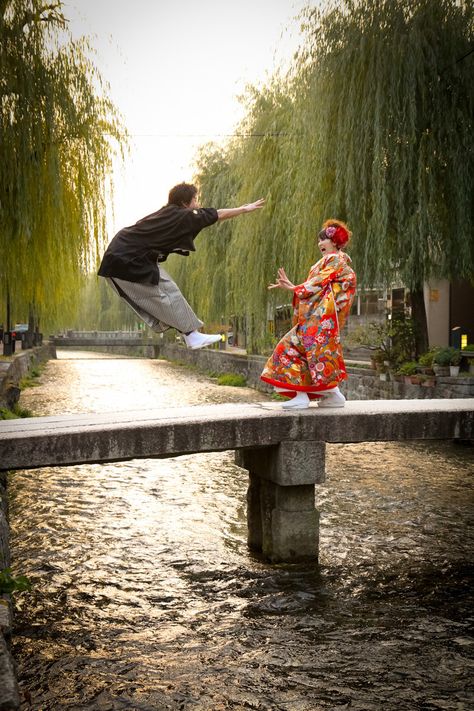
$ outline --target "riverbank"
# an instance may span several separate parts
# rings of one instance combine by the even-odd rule
[[[150,348],[146,351],[132,347],[98,347],[86,346],[76,350],[94,351],[125,356],[159,358],[195,367],[204,374],[239,374],[245,379],[248,386],[261,392],[271,393],[273,388],[259,379],[266,360],[266,356],[250,355],[243,350],[230,348],[225,350],[210,348],[199,350],[190,350],[182,345],[173,343],[163,343]],[[462,373],[456,377],[440,376],[433,379],[434,385],[429,385],[429,380],[424,383],[409,383],[396,379],[382,380],[377,372],[371,368],[369,363],[365,364],[347,359],[347,370],[350,377],[340,386],[347,398],[356,400],[381,399],[474,398],[474,377]],[[18,401],[20,396],[19,382],[28,372],[34,366],[56,357],[55,345],[46,344],[40,347],[18,353],[11,357],[0,359],[0,407],[12,408]]]
[[[20,396],[20,381],[26,376],[32,368],[56,356],[55,347],[48,344],[16,353],[10,357],[4,357],[0,359],[0,407],[10,410],[18,403]],[[20,702],[14,662],[10,651],[13,615],[11,597],[0,593],[0,709],[7,711],[14,711],[20,708]],[[0,475],[0,571],[10,566],[10,560],[7,485],[7,473],[3,471]]]
[[[365,368],[360,362],[352,363],[349,359],[347,363],[348,379],[341,385],[341,389],[348,399],[359,400],[394,399],[474,398],[474,378],[467,375],[454,377],[442,376],[434,379],[434,385],[429,387],[422,384],[405,383],[398,380],[381,380],[379,374],[371,368],[369,362]],[[265,356],[249,355],[243,352],[236,353],[214,349],[190,350],[181,345],[164,344],[157,347],[157,357],[194,366],[205,373],[235,373],[244,376],[248,386],[267,393],[273,392],[273,388],[259,379],[266,360]]]

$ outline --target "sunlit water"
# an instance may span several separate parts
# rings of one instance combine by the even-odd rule
[[[95,709],[150,711],[182,709],[213,711],[255,709],[276,711],[446,709],[460,711],[474,708],[471,683],[473,667],[471,565],[474,450],[450,443],[328,445],[326,485],[317,488],[317,506],[321,512],[320,566],[266,565],[247,550],[245,513],[246,473],[234,465],[232,452],[19,472],[10,477],[12,542],[15,570],[30,576],[35,589],[18,600],[14,645],[25,709],[48,711]],[[247,389],[222,387],[195,372],[160,361],[120,358],[62,351],[59,360],[49,362],[38,387],[23,392],[21,403],[39,414],[109,411],[209,402],[261,401],[266,396]]]

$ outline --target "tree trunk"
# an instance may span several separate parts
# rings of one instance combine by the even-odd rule
[[[410,294],[411,298],[412,316],[414,328],[415,342],[415,350],[417,359],[421,355],[429,350],[428,330],[423,288],[420,289],[412,290]]]
[[[10,296],[9,287],[7,283],[6,304],[6,331],[9,332],[11,331],[11,311]]]

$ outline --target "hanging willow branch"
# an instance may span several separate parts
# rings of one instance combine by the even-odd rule
[[[37,0],[5,0],[0,7],[0,185],[0,278],[3,283],[8,274],[12,301],[18,319],[23,319],[30,302],[52,323],[56,315],[75,311],[78,286],[87,268],[95,259],[95,251],[105,232],[105,208],[106,192],[111,189],[110,179],[113,151],[110,137],[119,147],[124,131],[116,110],[106,93],[107,89],[89,58],[90,49],[86,41],[59,43],[59,33],[66,23],[60,2],[46,4]]]

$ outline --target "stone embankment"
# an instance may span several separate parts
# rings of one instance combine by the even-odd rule
[[[0,594],[0,709],[7,711],[13,711],[20,708],[20,702],[13,658],[10,653],[9,646],[12,629],[12,612],[10,596]],[[7,513],[6,473],[0,473],[0,570],[10,566],[9,535]]]
[[[21,351],[8,358],[0,358],[0,407],[11,409],[18,402],[20,395],[20,389],[19,384],[22,378],[26,376],[32,367],[56,357],[56,351],[54,346],[46,343],[45,345]]]
[[[454,377],[436,377],[434,386],[426,387],[420,384],[407,384],[396,380],[382,381],[376,371],[356,365],[352,365],[348,362],[349,379],[340,386],[347,398],[353,400],[404,399],[474,398],[474,378],[467,375]],[[250,355],[243,353],[234,353],[230,350],[223,351],[215,349],[189,350],[183,346],[172,344],[163,344],[157,348],[157,355],[167,359],[192,365],[206,372],[219,373],[236,373],[245,377],[249,386],[264,392],[272,392],[273,388],[259,379],[266,359],[264,356]]]
[[[20,395],[20,380],[27,375],[31,368],[56,356],[54,346],[45,345],[16,353],[12,357],[0,359],[0,407],[11,409],[18,402]],[[15,711],[20,708],[20,701],[15,671],[14,662],[9,649],[12,627],[12,608],[10,596],[0,594],[0,710],[5,711]],[[0,571],[10,566],[7,487],[7,475],[4,471],[0,476]]]

